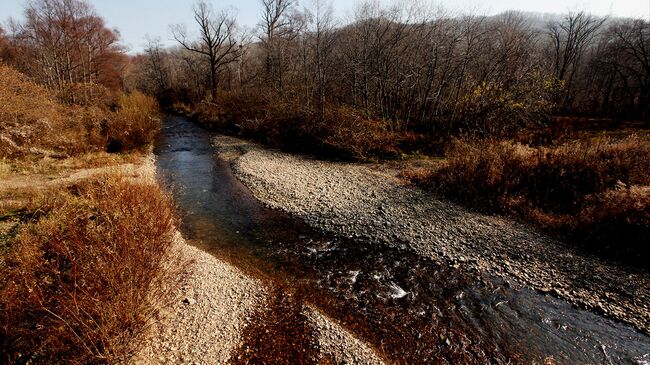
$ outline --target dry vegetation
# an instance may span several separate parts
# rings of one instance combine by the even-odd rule
[[[181,25],[172,27],[181,47],[166,50],[154,39],[140,56],[128,58],[119,44],[119,35],[109,28],[86,0],[33,0],[26,4],[25,19],[0,32],[0,179],[20,173],[40,174],[128,161],[145,150],[159,129],[157,100],[217,129],[244,135],[281,148],[338,158],[369,160],[445,152],[445,161],[409,177],[435,191],[466,205],[492,213],[509,214],[568,237],[586,249],[638,263],[647,262],[650,219],[650,143],[648,137],[621,137],[613,127],[611,139],[581,137],[577,142],[559,139],[577,115],[612,121],[641,121],[627,135],[648,127],[650,93],[648,57],[650,23],[639,19],[602,19],[580,11],[547,20],[511,11],[494,17],[468,15],[454,16],[406,1],[390,8],[373,1],[360,1],[349,23],[340,26],[327,2],[317,1],[304,9],[294,0],[263,0],[258,38],[242,36],[230,11],[215,11],[206,1],[199,1],[193,11],[200,36],[193,40]],[[150,290],[161,274],[160,263],[169,248],[173,220],[170,198],[155,187],[108,177],[53,191],[4,191],[0,197],[0,361],[12,363],[113,363],[126,359],[128,349],[152,313]]]
[[[33,199],[21,214],[24,223],[10,243],[11,249],[0,269],[0,323],[0,351],[3,363],[116,363],[125,359],[138,337],[154,314],[154,303],[166,293],[155,290],[156,283],[164,279],[163,258],[168,254],[173,241],[174,216],[171,198],[154,185],[130,182],[115,176],[105,176],[62,189],[43,192]]]
[[[0,363],[113,363],[125,360],[136,345],[138,336],[155,313],[155,303],[165,296],[157,284],[172,272],[162,270],[163,259],[171,247],[174,221],[172,199],[154,185],[130,182],[121,177],[106,175],[71,186],[46,189],[42,186],[2,191],[0,202]],[[0,179],[10,179],[22,175],[38,181],[54,173],[66,173],[80,168],[134,162],[139,159],[159,128],[157,105],[154,99],[139,93],[121,94],[97,85],[78,85],[67,90],[84,96],[92,88],[92,98],[75,97],[76,103],[70,104],[50,90],[36,84],[26,76],[5,65],[0,65],[0,165]]]
[[[178,109],[219,130],[246,136],[287,150],[362,161],[420,155],[446,155],[444,167],[420,172],[417,180],[444,195],[473,208],[515,216],[561,234],[589,250],[639,263],[646,261],[649,222],[648,183],[650,151],[647,135],[650,100],[648,52],[650,23],[641,19],[602,18],[580,10],[549,18],[510,11],[492,17],[474,14],[452,15],[421,3],[398,3],[386,6],[374,1],[359,1],[348,21],[337,19],[328,1],[319,1],[302,8],[296,0],[260,0],[261,16],[256,38],[239,37],[232,12],[215,10],[203,0],[193,7],[197,36],[193,40],[183,26],[174,27],[174,35],[181,47],[163,50],[159,42],[151,42],[136,64],[137,87],[158,96],[160,100],[183,102]],[[611,139],[590,137],[606,130]]]
[[[435,191],[464,204],[492,213],[504,213],[533,222],[550,231],[564,233],[586,249],[640,264],[645,263],[650,258],[647,245],[650,232],[650,141],[634,136],[618,140],[602,139],[594,141],[573,141],[550,147],[532,147],[509,141],[474,140],[455,141],[446,153],[446,160],[439,168],[410,177]]]
[[[153,140],[159,125],[157,104],[154,99],[137,92],[126,94],[111,91],[99,85],[83,88],[84,94],[91,91],[96,96],[84,100],[82,104],[66,104],[54,95],[52,91],[31,81],[28,77],[8,66],[0,64],[0,77],[3,81],[0,87],[0,157],[4,159],[53,157],[61,158],[99,151],[120,152],[142,148]],[[77,87],[72,85],[69,92],[78,92]]]
[[[262,97],[255,98],[233,93],[224,93],[219,106],[203,103],[192,109],[176,104],[177,111],[184,112],[208,127],[245,136],[269,145],[290,151],[311,153],[336,158],[359,160],[367,160],[381,158],[397,158],[401,152],[401,145],[410,138],[414,138],[413,134],[391,132],[388,124],[380,120],[368,118],[362,111],[342,106],[332,106],[325,109],[322,116],[299,107],[294,104]]]
[[[88,170],[84,168],[131,163],[119,171],[141,161],[159,129],[159,112],[156,98],[122,87],[128,59],[118,42],[119,35],[107,27],[88,2],[73,0],[37,0],[26,3],[25,19],[11,23],[11,35],[0,30],[0,180],[11,182],[0,187],[0,363],[37,364],[70,363],[128,363],[130,352],[136,349],[140,336],[156,313],[157,304],[167,296],[164,288],[173,288],[175,271],[164,265],[173,241],[175,219],[171,197],[149,182],[130,180],[118,173],[98,175],[104,169]]]

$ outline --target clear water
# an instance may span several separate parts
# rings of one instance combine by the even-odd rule
[[[172,190],[182,218],[184,235],[194,244],[287,292],[299,293],[299,299],[317,307],[371,345],[387,360],[397,363],[542,363],[551,359],[557,364],[650,364],[650,337],[625,325],[573,307],[561,300],[526,289],[512,287],[504,280],[449,267],[402,249],[389,248],[378,244],[331,236],[315,230],[294,217],[263,207],[233,175],[228,164],[217,157],[211,144],[213,133],[201,128],[182,117],[168,116],[156,143],[157,167],[160,178]]]

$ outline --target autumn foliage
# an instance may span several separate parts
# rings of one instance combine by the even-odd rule
[[[13,228],[10,235],[2,235],[0,265],[0,363],[18,364],[99,363],[125,363],[138,344],[138,340],[156,313],[157,304],[167,296],[165,283],[174,283],[176,272],[163,264],[168,263],[175,222],[171,198],[155,185],[129,181],[125,176],[105,175],[69,186],[54,188],[30,185],[25,191],[5,190],[1,207],[10,207],[10,212],[0,211],[0,220],[7,220]],[[160,126],[158,105],[154,97],[123,89],[124,66],[127,59],[118,43],[119,34],[107,27],[88,2],[77,0],[37,0],[27,2],[23,22],[12,22],[10,32],[0,31],[0,166],[38,166],[52,164],[52,159],[66,159],[73,167],[92,159],[97,151],[126,153],[149,148]],[[3,173],[14,174],[11,167]],[[23,206],[29,196],[32,202]]]
[[[428,174],[418,176],[416,180],[428,187],[454,200],[490,213],[505,213],[534,223],[550,231],[563,233],[590,251],[601,252],[636,263],[647,262],[649,255],[647,240],[650,232],[650,141],[632,136],[619,140],[604,139],[590,142],[578,141],[565,143],[554,147],[531,147],[509,141],[455,141],[446,154],[446,160],[443,166]]]
[[[11,244],[13,249],[0,268],[0,362],[49,364],[58,363],[113,363],[124,362],[156,310],[156,302],[167,298],[160,281],[174,280],[163,266],[164,258],[169,254],[173,241],[174,214],[171,198],[154,185],[130,182],[119,177],[103,176],[94,180],[79,183],[69,188],[47,192],[32,202],[24,215],[25,223]]]
[[[64,157],[92,151],[109,151],[116,152],[142,148],[152,141],[159,127],[158,108],[154,99],[137,92],[126,94],[115,93],[97,84],[76,84],[67,89],[70,93],[81,88],[80,95],[93,95],[83,99],[83,103],[71,105],[60,101],[66,94],[57,96],[50,90],[33,82],[31,79],[8,66],[0,64],[0,77],[3,81],[0,85],[0,157],[43,156]]]

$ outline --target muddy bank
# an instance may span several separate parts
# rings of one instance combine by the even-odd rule
[[[390,246],[410,248],[422,255],[437,260],[442,260],[450,266],[490,273],[560,297],[573,304],[631,324],[646,333],[650,332],[650,279],[646,273],[624,267],[572,250],[532,229],[504,219],[476,214],[450,203],[436,199],[426,192],[405,185],[388,175],[363,165],[324,162],[263,149],[253,144],[233,138],[219,136],[213,142],[220,157],[230,162],[236,176],[249,187],[257,198],[269,206],[302,218],[311,225],[328,232],[373,243],[379,242]]]

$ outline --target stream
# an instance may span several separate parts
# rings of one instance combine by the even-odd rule
[[[211,143],[214,134],[179,116],[167,116],[156,142],[157,172],[162,183],[172,191],[182,222],[181,230],[189,242],[278,288],[279,296],[290,295],[300,305],[306,303],[323,312],[370,345],[388,362],[407,364],[434,363],[646,364],[650,365],[650,337],[620,323],[574,307],[554,297],[523,288],[509,281],[451,267],[416,254],[412,251],[325,234],[286,214],[264,207],[233,175],[228,163],[218,158]],[[289,348],[282,355],[289,364],[297,348]],[[299,315],[286,315],[283,321],[300,321]],[[294,328],[304,328],[300,322]]]

